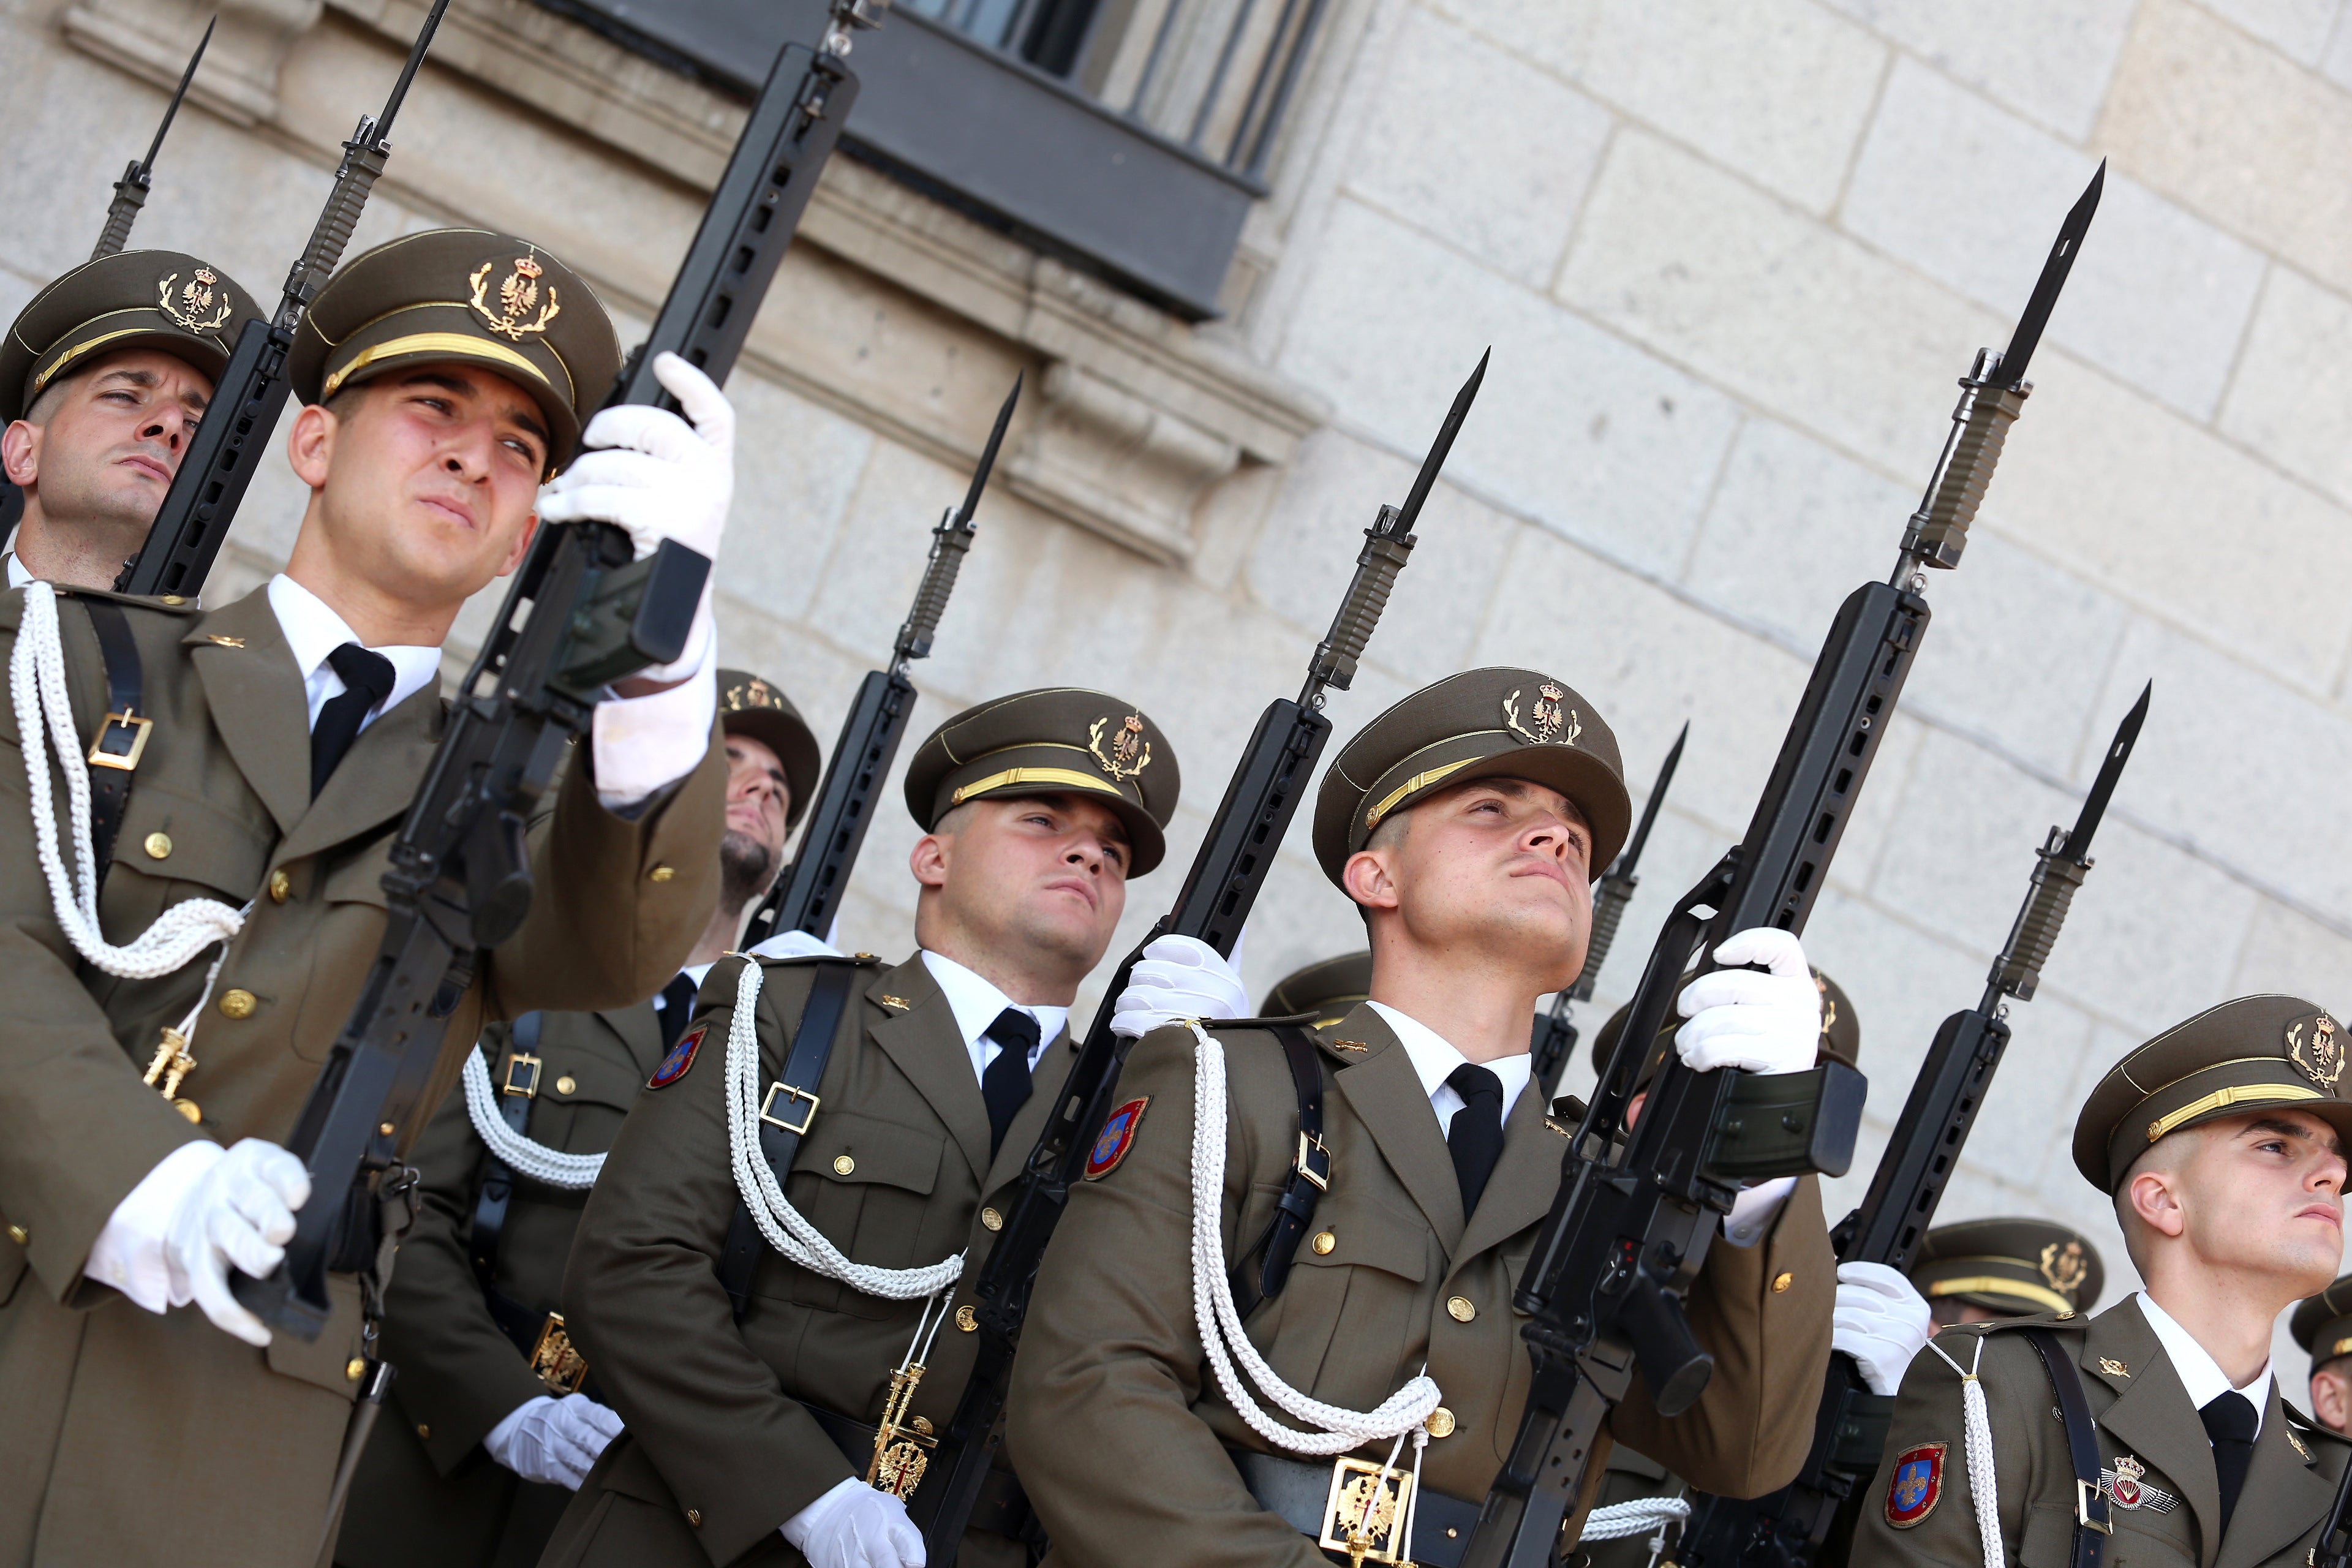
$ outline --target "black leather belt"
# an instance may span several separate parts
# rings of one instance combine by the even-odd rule
[[[1322,1540],[1334,1471],[1334,1462],[1313,1463],[1229,1447],[1226,1451],[1255,1499],[1310,1540]],[[1423,1489],[1412,1507],[1412,1561],[1427,1568],[1459,1568],[1482,1505]],[[1326,1555],[1338,1562],[1347,1562],[1347,1553],[1326,1549]],[[1367,1556],[1367,1561],[1391,1561],[1384,1557]]]
[[[981,1483],[978,1499],[967,1521],[967,1528],[987,1531],[1040,1544],[1045,1541],[1043,1529],[1016,1477],[1009,1471],[991,1468]],[[805,1402],[803,1406],[862,1476],[874,1456],[878,1427]]]

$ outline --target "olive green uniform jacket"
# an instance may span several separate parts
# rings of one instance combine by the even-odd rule
[[[400,1373],[353,1484],[335,1557],[351,1568],[531,1568],[572,1494],[562,1487],[525,1481],[490,1458],[480,1441],[517,1406],[551,1392],[488,1310],[472,1256],[474,1215],[491,1161],[459,1089],[448,1094],[411,1155],[424,1177],[424,1205],[387,1295],[383,1348]],[[541,1064],[524,1135],[562,1153],[606,1152],[663,1054],[658,1013],[648,1002],[599,1013],[543,1013],[535,1052]],[[496,1289],[536,1316],[558,1310],[563,1274],[588,1193],[514,1179],[491,1276]],[[506,1026],[493,1026],[481,1041],[493,1085],[504,1084],[512,1048]]]
[[[1194,1318],[1190,1238],[1196,1041],[1181,1026],[1147,1036],[1126,1065],[1118,1100],[1150,1099],[1131,1149],[1112,1171],[1076,1186],[1046,1256],[1014,1369],[1008,1432],[1024,1482],[1063,1564],[1322,1563],[1315,1542],[1256,1503],[1223,1447],[1276,1452],[1230,1409],[1205,1363]],[[1453,1422],[1425,1450],[1423,1485],[1470,1503],[1484,1498],[1518,1427],[1531,1371],[1511,1297],[1559,1184],[1566,1130],[1547,1118],[1539,1092],[1522,1092],[1506,1121],[1504,1148],[1476,1212],[1466,1219],[1444,1133],[1410,1058],[1378,1012],[1363,1004],[1318,1036],[1330,1176],[1313,1224],[1331,1246],[1301,1245],[1283,1291],[1247,1319],[1247,1333],[1279,1376],[1320,1402],[1369,1412],[1426,1365]],[[1806,1179],[1755,1247],[1714,1244],[1687,1301],[1692,1328],[1717,1362],[1706,1392],[1683,1416],[1662,1420],[1639,1385],[1611,1418],[1613,1434],[1714,1491],[1753,1496],[1787,1481],[1803,1461],[1829,1351],[1835,1269],[1814,1180]],[[1297,1139],[1297,1095],[1276,1035],[1247,1024],[1213,1031],[1227,1058],[1226,1164],[1222,1229],[1228,1267],[1264,1230],[1291,1169]],[[1608,1456],[1604,1440],[1589,1473],[1596,1489]],[[1358,1450],[1377,1463],[1386,1444]]]
[[[216,1329],[194,1307],[152,1315],[81,1271],[91,1245],[121,1199],[170,1152],[194,1138],[285,1140],[376,953],[383,934],[388,844],[414,796],[445,721],[440,695],[428,686],[367,727],[314,803],[305,692],[265,590],[210,612],[123,600],[142,656],[151,731],[100,905],[107,938],[126,942],[170,904],[195,896],[253,906],[192,1043],[197,1066],[180,1091],[203,1115],[194,1126],[140,1079],[165,1026],[178,1023],[203,991],[207,955],[159,980],[122,981],[83,964],[58,926],[32,843],[21,738],[12,706],[0,704],[0,988],[9,1013],[0,1062],[0,1564],[311,1565],[321,1545],[326,1500],[355,1390],[346,1373],[361,1345],[354,1278],[333,1277],[335,1311],[315,1343],[282,1333],[258,1351]],[[675,972],[715,904],[724,754],[715,741],[696,773],[626,821],[598,805],[589,766],[577,767],[533,845],[539,890],[525,927],[492,954],[450,1020],[440,1066],[403,1142],[413,1140],[488,1017],[540,1008],[620,1005],[649,994]],[[93,735],[105,706],[95,638],[81,605],[63,597],[58,615],[79,732]],[[0,594],[0,662],[12,654],[23,595]]]
[[[871,1298],[766,1251],[752,1279],[753,1304],[739,1325],[714,1270],[738,1200],[724,1108],[725,1052],[741,963],[726,960],[707,976],[695,1025],[709,1033],[685,1076],[643,1096],[622,1131],[583,1215],[563,1293],[567,1320],[601,1387],[627,1425],[581,1489],[548,1548],[549,1567],[801,1563],[779,1527],[841,1480],[864,1474],[807,1413],[803,1401],[872,1425],[880,1416],[891,1373],[908,1352],[923,1304]],[[819,1088],[820,1101],[784,1186],[788,1200],[855,1263],[904,1270],[966,1254],[961,1301],[992,1240],[1006,1191],[1020,1174],[1076,1053],[1066,1029],[1048,1044],[1034,1070],[1034,1089],[992,1159],[985,1102],[954,1013],[919,955],[892,968],[864,959]],[[765,974],[756,1011],[763,1089],[777,1079],[820,961],[759,959]],[[971,1373],[975,1338],[950,1324],[938,1337],[911,1411],[944,1429]],[[967,1533],[959,1561],[971,1568],[1024,1561],[1019,1542],[975,1531]]]
[[[1935,1343],[1964,1367],[1975,1366],[1988,1403],[2005,1560],[2020,1568],[2067,1568],[2074,1519],[2075,1483],[2048,1372],[2019,1328],[2051,1328],[2079,1366],[2105,1469],[2127,1454],[2144,1465],[2143,1495],[2160,1490],[2177,1500],[2168,1509],[2153,1498],[2136,1508],[2112,1506],[2108,1568],[2289,1568],[2304,1563],[2352,1447],[2284,1403],[2273,1379],[2247,1475],[2225,1538],[2219,1532],[2220,1492],[2211,1449],[2198,1411],[2133,1297],[2086,1321],[2042,1316],[1946,1328]],[[1858,1568],[1930,1563],[1977,1568],[1985,1561],[1965,1460],[1961,1378],[1930,1348],[1912,1362],[1902,1384],[1886,1448],[1855,1532],[1851,1561]],[[1908,1450],[1942,1444],[1940,1494],[1907,1528],[1890,1524],[1887,1505]]]

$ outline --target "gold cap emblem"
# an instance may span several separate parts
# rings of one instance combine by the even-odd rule
[[[541,279],[545,269],[530,256],[515,258],[511,272],[499,286],[496,312],[486,298],[487,281],[496,264],[487,261],[470,276],[472,309],[485,321],[488,331],[519,343],[527,334],[541,334],[562,310],[555,285],[546,284],[544,305],[541,301]]]
[[[1507,729],[1531,743],[1573,743],[1582,732],[1579,714],[1563,707],[1567,689],[1556,682],[1545,681],[1538,686],[1536,699],[1525,722],[1521,719],[1518,706],[1524,689],[1513,690],[1502,702]]]
[[[761,678],[754,676],[748,681],[730,687],[724,695],[726,711],[736,712],[777,708],[781,705],[772,688]]]
[[[2285,1040],[2289,1059],[2311,1080],[2324,1089],[2333,1091],[2343,1070],[2345,1059],[2343,1046],[2336,1037],[2336,1025],[2332,1018],[2323,1013],[2311,1019],[2300,1020],[2287,1026]]]
[[[2070,1239],[2063,1245],[2053,1242],[2042,1248],[2039,1264],[2040,1272],[2053,1289],[2072,1298],[2087,1279],[2088,1269],[2081,1242]]]
[[[193,332],[216,331],[230,317],[234,306],[226,300],[218,301],[216,311],[215,289],[220,279],[209,268],[198,267],[185,284],[173,292],[179,277],[175,271],[159,283],[159,310],[174,323]]]
[[[1123,781],[1139,774],[1151,760],[1150,745],[1144,738],[1144,722],[1139,713],[1130,713],[1112,730],[1113,721],[1108,716],[1097,719],[1089,727],[1088,751],[1100,768],[1115,781]],[[1107,751],[1105,730],[1110,730]]]

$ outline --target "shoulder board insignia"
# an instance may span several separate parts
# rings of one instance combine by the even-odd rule
[[[862,967],[881,966],[882,961],[871,953],[842,954],[823,953],[803,954],[765,954],[753,952],[729,955],[752,959],[769,968],[820,963],[847,963]]]
[[[709,1028],[708,1023],[697,1023],[685,1032],[658,1066],[647,1083],[648,1089],[660,1089],[682,1079],[692,1066]]]
[[[1916,1446],[1898,1454],[1893,1461],[1885,1506],[1885,1516],[1890,1527],[1909,1529],[1926,1521],[1940,1500],[1948,1444],[1933,1443]]]
[[[1121,1163],[1131,1147],[1150,1100],[1149,1096],[1137,1098],[1121,1105],[1107,1119],[1087,1158],[1083,1179],[1094,1182],[1107,1176]]]

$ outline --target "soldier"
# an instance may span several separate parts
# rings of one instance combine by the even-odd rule
[[[2312,1358],[2308,1387],[2314,1416],[2337,1433],[2352,1433],[2352,1275],[2338,1278],[2323,1291],[2298,1305],[2290,1321],[2290,1331],[2297,1344]]]
[[[712,964],[734,945],[746,910],[763,895],[783,864],[783,847],[814,795],[824,759],[816,738],[776,685],[741,670],[719,671],[719,715],[730,773],[718,907],[684,967],[653,1000],[600,1012],[534,1014],[485,1033],[479,1089],[449,1094],[412,1156],[424,1176],[422,1210],[387,1296],[384,1353],[400,1371],[386,1415],[369,1440],[336,1554],[348,1568],[535,1564],[565,1504],[621,1421],[599,1402],[586,1365],[572,1352],[558,1305],[565,1261],[594,1172],[567,1168],[609,1149],[623,1118],[688,1022],[696,989]],[[520,1145],[521,1165],[500,1160],[488,1139]]]
[[[1356,1006],[1369,1000],[1372,954],[1367,950],[1313,963],[1286,976],[1267,993],[1257,1012],[1261,1017],[1308,1016],[1308,1027],[1318,1030],[1337,1026]]]
[[[1979,1219],[1933,1227],[1921,1241],[1909,1271],[1909,1280],[1926,1298],[1937,1325],[1947,1326],[2051,1313],[2086,1313],[2096,1304],[2104,1287],[2104,1265],[2095,1247],[2078,1231],[2053,1221],[2021,1217]]]
[[[2269,1362],[2273,1321],[2291,1303],[2325,1287],[2342,1257],[2343,1132],[2352,1115],[2342,1091],[2343,1045],[2338,1024],[2315,1004],[2288,995],[2254,995],[2219,1005],[2161,1033],[2110,1068],[2084,1102],[2072,1142],[2077,1170],[2114,1201],[2128,1254],[2146,1288],[2093,1318],[2067,1310],[1948,1327],[1912,1364],[1903,1383],[1883,1461],[1853,1542],[1855,1563],[2083,1563],[2082,1543],[2102,1536],[2117,1563],[2286,1567],[2305,1562],[2352,1448],[2283,1400]]]
[[[1360,907],[1371,939],[1370,999],[1315,1037],[1251,1021],[1158,1030],[1134,1047],[1110,1118],[1047,1253],[1015,1367],[1007,1436],[1060,1563],[1320,1563],[1323,1546],[1454,1564],[1522,1413],[1529,1371],[1511,1295],[1559,1183],[1564,1129],[1527,1089],[1534,1004],[1577,974],[1589,940],[1593,871],[1616,855],[1632,816],[1612,734],[1581,697],[1533,671],[1488,668],[1455,676],[1406,698],[1370,722],[1326,771],[1312,837],[1324,872]],[[1638,1390],[1612,1417],[1614,1433],[1711,1488],[1747,1494],[1783,1482],[1802,1458],[1829,1349],[1833,1268],[1815,1182],[1808,1177],[1748,1193],[1690,1294],[1690,1323],[1720,1361],[1703,1398],[1681,1419],[1662,1421]],[[1785,932],[1742,932],[1717,950],[1728,966],[1687,988],[1677,1046],[1695,1067],[1792,1071],[1811,1065],[1821,1011],[1798,942]],[[1399,1527],[1398,1472],[1418,1475],[1410,1540]],[[1221,1205],[1221,1222],[1193,1237],[1202,1203]],[[1195,1100],[1212,1119],[1196,1142]]]
[[[925,1554],[901,1500],[919,1479],[928,1434],[953,1413],[972,1356],[950,1293],[982,1266],[1004,1203],[1076,1054],[1065,1023],[1078,984],[1101,958],[1125,903],[1127,881],[1157,867],[1180,786],[1176,755],[1155,724],[1123,701],[1088,689],[1023,692],[958,714],[931,733],[908,764],[905,799],[923,835],[912,850],[918,953],[895,966],[867,956],[722,963],[706,981],[697,1017],[624,1126],[583,1217],[563,1292],[565,1316],[600,1385],[626,1423],[567,1510],[545,1558],[551,1565],[808,1562],[823,1568],[914,1568]],[[1027,1507],[1007,1469],[992,1478],[959,1560],[978,1568],[1024,1562]],[[910,1361],[920,1382],[896,1402]]]
[[[9,588],[40,577],[64,585],[107,590],[144,541],[244,324],[262,313],[250,295],[222,271],[189,255],[139,250],[95,258],[50,283],[19,312],[0,349],[0,470],[23,491],[23,514],[5,558]]]
[[[0,597],[9,661],[49,672],[37,689],[69,692],[72,711],[14,712],[7,735],[37,771],[0,770],[0,984],[13,1019],[0,1044],[0,1562],[34,1564],[151,1563],[310,1568],[328,1541],[330,1497],[373,1334],[357,1274],[331,1275],[331,1315],[315,1342],[272,1333],[229,1293],[229,1270],[268,1275],[305,1202],[338,1203],[280,1146],[381,946],[387,852],[444,726],[440,645],[467,599],[520,562],[537,519],[615,518],[647,549],[665,536],[715,553],[731,486],[731,409],[711,384],[678,361],[663,371],[696,424],[648,408],[606,410],[586,437],[596,447],[550,487],[618,362],[611,322],[584,280],[524,240],[467,229],[411,235],[352,260],[319,295],[289,365],[300,409],[287,450],[310,497],[286,574],[216,611],[35,584]],[[532,847],[539,891],[518,934],[488,954],[457,1004],[422,1107],[436,1105],[488,1016],[628,1005],[674,975],[715,901],[723,760],[715,749],[707,607],[679,666],[644,673],[606,701]],[[79,771],[88,737],[131,728],[138,741],[105,775],[121,818],[100,904],[60,877],[45,749]],[[63,864],[104,860],[77,829]]]

